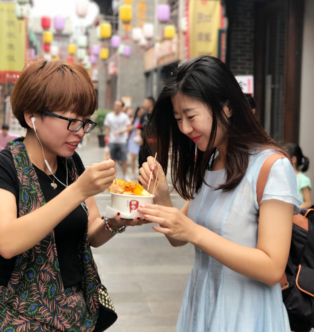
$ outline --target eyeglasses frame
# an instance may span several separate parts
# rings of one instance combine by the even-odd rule
[[[83,126],[84,133],[90,133],[93,131],[97,124],[93,121],[89,119],[90,120],[84,121],[80,120],[71,118],[64,117],[62,116],[49,111],[48,109],[44,108],[42,113],[48,116],[57,118],[65,120],[69,122],[68,127],[67,125],[67,130],[71,132],[78,132]],[[72,121],[78,121],[82,123],[78,130],[74,131],[69,129],[70,125],[71,125]],[[92,129],[88,132],[84,132],[86,131],[84,129],[87,124],[91,124],[93,125]]]

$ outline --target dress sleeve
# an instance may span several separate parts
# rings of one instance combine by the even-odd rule
[[[309,179],[306,175],[302,174],[302,176],[300,178],[300,188],[301,190],[308,187],[311,191],[311,182],[310,177]]]
[[[272,167],[264,190],[263,197],[261,203],[265,200],[279,200],[284,202],[289,203],[294,205],[294,213],[296,214],[300,213],[300,207],[301,203],[298,197],[297,186],[297,181],[295,173],[292,166],[290,162],[287,158],[279,159],[280,160],[275,161]]]

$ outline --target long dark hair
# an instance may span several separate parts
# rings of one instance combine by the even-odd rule
[[[142,107],[138,106],[135,111],[133,120],[132,125],[133,125],[136,119],[139,112]]]
[[[302,150],[299,145],[298,145],[294,143],[287,143],[285,146],[291,158],[294,157],[298,158],[297,159],[297,165],[296,165],[298,170],[300,169],[301,172],[305,172],[308,170],[309,166],[309,158],[305,157],[302,152]]]
[[[153,152],[158,152],[158,160],[166,174],[168,163],[168,152],[171,141],[172,143],[171,174],[173,186],[184,199],[192,199],[203,183],[207,184],[204,179],[205,172],[216,153],[214,145],[218,124],[226,128],[227,136],[226,173],[227,177],[226,182],[217,188],[226,191],[232,190],[240,183],[248,167],[250,153],[255,148],[267,149],[272,148],[287,156],[286,152],[266,133],[255,117],[237,81],[226,65],[216,58],[208,56],[203,56],[189,60],[174,71],[173,75],[166,83],[154,107],[146,134],[156,142],[151,147]],[[181,132],[174,117],[171,97],[179,93],[202,102],[211,110],[213,121],[208,146],[205,152],[197,150],[197,157],[195,161],[195,145],[190,138]],[[228,106],[232,113],[231,118],[227,118],[223,110],[224,105]]]

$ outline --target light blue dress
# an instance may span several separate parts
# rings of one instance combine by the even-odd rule
[[[177,325],[176,332],[291,332],[290,328],[287,313],[282,300],[281,288],[279,284],[272,287],[239,274],[228,268],[199,249],[195,246],[195,262],[188,281]],[[257,238],[258,224],[257,220],[258,208],[256,193],[256,184],[261,166],[268,156],[275,151],[266,150],[251,156],[248,169],[240,184],[234,189],[228,192],[216,191],[205,184],[190,204],[188,215],[192,220],[229,240],[244,246],[255,248],[257,244]],[[263,200],[269,200],[274,199],[293,204],[295,208],[295,213],[300,213],[295,173],[288,159],[279,159],[273,165],[264,192]],[[216,187],[226,181],[225,169],[216,171],[207,171],[205,176],[207,184]]]

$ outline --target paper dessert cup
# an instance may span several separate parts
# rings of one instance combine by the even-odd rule
[[[155,196],[154,195],[148,196],[127,195],[121,194],[111,193],[111,207],[116,210],[123,214],[130,214],[134,211],[136,211],[140,206],[141,205],[150,204],[154,204],[153,200]]]

